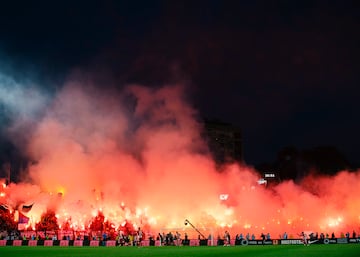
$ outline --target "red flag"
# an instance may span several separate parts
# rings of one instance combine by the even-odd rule
[[[20,212],[19,211],[19,216],[18,223],[21,224],[27,224],[29,221],[29,217],[26,216]]]

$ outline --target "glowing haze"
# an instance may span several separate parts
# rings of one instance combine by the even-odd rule
[[[12,122],[8,130],[14,141],[33,162],[29,165],[21,183],[10,184],[0,198],[1,202],[14,206],[19,203],[28,204],[35,203],[28,215],[31,219],[31,227],[40,219],[40,215],[48,209],[53,209],[57,214],[59,226],[69,220],[75,230],[85,230],[99,210],[117,227],[127,221],[157,235],[159,231],[185,229],[184,220],[188,219],[203,232],[223,235],[224,230],[230,230],[233,236],[237,233],[253,233],[258,237],[260,233],[270,232],[275,238],[284,232],[295,235],[303,230],[330,233],[358,231],[360,226],[360,173],[343,171],[334,177],[307,177],[300,185],[286,180],[270,190],[256,183],[261,177],[253,168],[235,164],[227,166],[220,173],[208,152],[207,147],[201,136],[202,126],[196,119],[197,113],[184,99],[185,86],[177,85],[165,86],[156,90],[137,85],[128,86],[121,93],[109,90],[104,90],[88,81],[74,80],[67,83],[51,98],[38,89],[32,88],[31,98],[24,88],[8,86],[11,80],[2,75],[0,90],[0,101],[11,113]],[[227,200],[219,200],[219,194],[228,194]],[[31,127],[24,126],[24,120],[30,120]],[[30,116],[32,110],[38,114]]]

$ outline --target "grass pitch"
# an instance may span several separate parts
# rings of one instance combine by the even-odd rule
[[[105,256],[110,257],[199,257],[209,256],[214,257],[234,256],[249,257],[317,257],[321,256],[332,257],[360,257],[360,244],[338,245],[312,245],[308,247],[301,245],[251,246],[239,246],[223,247],[219,246],[209,247],[158,247],[57,247],[59,246],[48,247],[8,246],[0,247],[0,257],[75,257],[101,257]]]

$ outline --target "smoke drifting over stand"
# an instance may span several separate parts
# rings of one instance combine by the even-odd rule
[[[184,220],[188,219],[205,233],[213,232],[222,235],[224,230],[230,230],[232,234],[249,232],[257,235],[269,232],[276,237],[286,231],[295,235],[305,230],[340,233],[359,229],[360,223],[360,173],[343,171],[334,177],[308,177],[300,184],[286,181],[270,189],[257,184],[260,176],[253,168],[235,164],[225,167],[223,172],[218,171],[201,136],[202,126],[197,120],[197,112],[185,100],[186,87],[182,85],[168,85],[155,89],[139,85],[129,85],[121,92],[103,89],[90,81],[70,80],[51,97],[33,87],[31,96],[25,86],[10,87],[10,80],[2,79],[0,87],[1,102],[11,114],[10,134],[17,145],[33,162],[28,166],[21,183],[11,184],[6,188],[6,196],[0,200],[11,206],[34,203],[32,210],[28,213],[31,227],[39,220],[42,213],[50,209],[55,211],[60,225],[68,221],[75,230],[86,230],[99,210],[117,227],[127,221],[155,235],[161,230],[184,227]],[[225,201],[218,198],[221,194],[229,195]]]

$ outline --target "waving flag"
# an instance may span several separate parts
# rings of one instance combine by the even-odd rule
[[[22,208],[22,212],[25,213],[29,212],[32,208],[32,207],[34,204],[34,203],[30,205],[23,205]]]
[[[20,212],[19,211],[19,215],[18,224],[27,224],[29,221],[30,220],[29,217],[26,216]]]
[[[5,204],[1,204],[0,206],[0,210],[7,211],[9,210],[9,206],[8,206]]]

